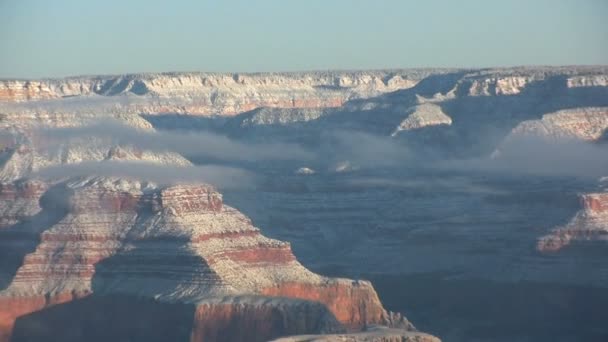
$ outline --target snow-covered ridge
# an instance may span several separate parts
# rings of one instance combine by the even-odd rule
[[[350,100],[368,98],[417,86],[423,91],[475,96],[504,95],[514,95],[535,82],[556,78],[563,79],[567,87],[602,87],[608,84],[608,68],[604,66],[574,66],[570,67],[540,67],[467,70],[451,69],[414,69],[375,71],[345,71],[235,74],[225,73],[175,73],[135,74],[112,76],[88,76],[59,79],[29,80],[0,80],[0,113],[44,112],[53,106],[70,111],[86,111],[91,102],[102,102],[109,97],[112,105],[104,109],[111,112],[156,114],[161,113],[179,113],[195,115],[233,115],[261,108],[329,108],[340,107]],[[27,105],[14,106],[19,103]]]

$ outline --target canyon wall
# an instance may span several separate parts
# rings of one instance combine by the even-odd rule
[[[222,195],[208,184],[158,185],[145,180],[98,177],[58,177],[45,181],[35,178],[35,172],[45,167],[94,161],[136,161],[189,168],[192,164],[178,154],[141,151],[132,146],[113,145],[106,141],[93,138],[63,142],[59,154],[42,148],[34,127],[41,124],[51,127],[62,127],[82,124],[91,118],[72,122],[56,115],[3,123],[15,138],[4,150],[0,199],[1,221],[0,241],[0,341],[39,341],[54,339],[67,341],[102,340],[130,337],[149,340],[170,335],[179,340],[202,341],[261,341],[292,334],[328,333],[362,329],[371,324],[383,324],[407,331],[416,330],[402,315],[385,311],[370,282],[325,277],[309,271],[296,260],[288,243],[265,237],[249,218],[223,202]],[[152,129],[149,125],[128,119],[138,129]]]
[[[194,306],[189,319],[194,321],[192,340],[219,341],[222,334],[235,333],[234,328],[241,327],[246,333],[234,336],[234,340],[248,340],[247,336],[256,336],[255,340],[289,334],[338,331],[342,329],[361,329],[369,324],[382,324],[413,330],[413,326],[401,316],[385,312],[370,282],[322,277],[307,270],[293,256],[289,244],[264,237],[246,216],[222,203],[222,196],[209,186],[199,185],[156,188],[133,181],[97,178],[89,180],[63,183],[52,186],[53,203],[41,200],[39,213],[33,207],[29,216],[47,216],[46,220],[36,220],[37,224],[13,225],[0,230],[0,241],[3,257],[14,256],[3,270],[10,281],[0,295],[2,305],[0,327],[5,341],[15,326],[31,313],[52,310],[51,306],[72,305],[86,312],[100,309],[109,304],[96,297],[122,295],[137,298],[152,298],[158,302]],[[122,309],[136,316],[142,314],[136,305]],[[7,191],[2,204],[12,201],[11,194]],[[46,329],[58,329],[42,322],[38,322]],[[68,325],[55,315],[54,322]],[[97,299],[86,300],[91,295]]]

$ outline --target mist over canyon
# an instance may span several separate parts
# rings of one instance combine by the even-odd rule
[[[346,339],[357,341],[606,341],[608,290],[608,66],[566,66],[475,69],[423,69],[234,74],[222,73],[163,73],[34,80],[0,80],[0,341],[106,341],[112,339],[198,341],[328,341]]]

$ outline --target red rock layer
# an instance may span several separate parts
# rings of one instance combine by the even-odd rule
[[[9,297],[4,297],[0,296],[0,342],[7,342],[11,341],[11,336],[15,322],[18,318],[30,313],[34,312],[56,305],[68,302],[76,299],[85,297],[89,293],[78,293],[66,292],[51,297],[47,296]]]
[[[290,247],[288,245],[272,246],[261,245],[254,247],[250,247],[246,249],[221,252],[207,258],[208,263],[211,265],[215,264],[216,259],[227,258],[240,263],[262,263],[278,265],[283,264],[287,264],[292,261],[295,261],[295,257],[292,252]]]
[[[200,305],[196,308],[191,340],[192,342],[199,341],[266,341],[280,336],[291,335],[295,332],[326,331],[335,331],[340,329],[338,324],[332,326],[331,320],[327,321],[328,311],[323,305],[317,305],[311,303],[292,304],[298,307],[295,311],[288,306],[274,305],[224,304]]]
[[[0,88],[0,101],[6,101],[15,102],[31,100],[47,99],[56,98],[57,96],[51,93],[49,89],[45,89],[39,85],[28,82],[13,88]]]
[[[43,336],[60,340],[86,340],[100,331],[87,331],[88,327],[108,325],[107,337],[150,336],[145,329],[183,336],[184,331],[176,331],[160,320],[175,311],[183,320],[181,326],[193,341],[237,341],[264,340],[284,335],[324,332],[342,327],[360,329],[369,324],[391,324],[398,320],[385,311],[370,283],[320,277],[309,271],[296,261],[289,244],[263,237],[246,216],[222,204],[222,196],[209,186],[197,185],[152,188],[130,181],[94,179],[52,187],[59,188],[67,205],[66,212],[41,229],[25,226],[21,239],[31,239],[33,249],[21,251],[10,284],[0,295],[0,314],[0,342],[9,340],[11,334],[19,340],[37,340]],[[45,188],[34,184],[4,186],[0,192],[7,201],[17,197],[38,199]],[[125,295],[130,299],[117,303],[108,296]],[[222,298],[235,296],[248,297],[225,302]],[[150,301],[138,302],[135,297],[145,297]],[[187,303],[199,302],[202,297],[206,304],[196,305]],[[12,241],[0,240],[6,246]]]
[[[175,210],[175,215],[181,215],[188,212],[207,211],[220,211],[223,205],[222,196],[211,187],[202,185],[197,186],[181,187],[173,187],[165,189],[161,191],[158,205],[161,207],[169,207]]]
[[[573,241],[587,241],[608,240],[608,193],[597,193],[585,194],[580,196],[581,209],[571,221],[565,226],[556,228],[549,234],[539,239],[537,243],[537,250],[541,252],[556,252],[567,246]]]
[[[285,283],[262,290],[262,294],[272,296],[277,296],[295,298],[315,301],[325,304],[341,323],[350,328],[357,329],[362,328],[368,324],[382,324],[384,320],[386,312],[381,306],[379,298],[369,282],[365,282],[351,281],[353,282],[333,283],[325,285],[318,285],[298,283]]]
[[[40,298],[14,299],[0,303],[12,306],[14,309],[7,313],[21,316],[14,322],[9,323],[14,326],[14,334],[10,335],[0,335],[0,342],[17,341],[39,342],[44,341],[104,341],[115,340],[152,341],[264,341],[285,335],[318,332],[340,332],[340,326],[335,320],[327,319],[329,314],[324,306],[309,302],[288,301],[282,302],[262,301],[256,304],[238,303],[210,303],[206,304],[166,303],[148,299],[119,296],[103,296],[73,297],[68,296],[52,299]],[[28,312],[34,313],[22,315]]]
[[[585,210],[595,214],[601,214],[608,213],[608,193],[598,193],[596,194],[583,195],[581,198],[582,205]]]

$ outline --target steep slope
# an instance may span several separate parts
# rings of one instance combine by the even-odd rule
[[[0,182],[10,182],[25,177],[31,173],[50,166],[66,164],[73,164],[85,161],[120,160],[144,161],[166,165],[183,166],[192,165],[189,161],[177,154],[168,152],[164,153],[146,151],[133,146],[124,146],[116,143],[110,139],[90,137],[83,139],[54,139],[57,141],[42,141],[36,130],[42,128],[72,127],[81,126],[102,120],[118,121],[139,130],[154,131],[150,123],[138,116],[117,114],[113,115],[101,115],[97,114],[79,115],[75,113],[65,114],[54,113],[46,115],[21,116],[17,115],[9,116],[0,121],[0,129],[4,141],[3,148],[0,152]]]
[[[35,129],[39,124],[60,127],[88,123],[91,117],[70,121],[70,116],[51,115],[4,122],[14,139],[5,146],[0,193],[0,341],[86,340],[104,341],[129,337],[138,340],[243,341],[262,341],[284,335],[339,332],[347,330],[359,330],[370,324],[382,324],[410,331],[415,329],[402,315],[385,311],[371,284],[366,281],[323,277],[308,270],[297,261],[288,243],[264,237],[246,216],[223,203],[221,194],[209,185],[201,184],[162,186],[145,181],[92,177],[55,179],[45,182],[31,178],[32,173],[48,166],[95,161],[145,161],[165,165],[191,166],[190,162],[177,154],[142,151],[133,146],[122,146],[97,138],[69,140],[53,150],[43,150]],[[128,118],[139,129],[153,129],[144,121]]]
[[[557,227],[548,235],[541,237],[537,244],[537,249],[542,252],[556,252],[572,243],[574,241],[597,241],[608,242],[608,192],[601,192],[599,193],[586,193],[580,195],[581,209],[568,224],[562,227]]]
[[[608,110],[605,106],[598,108],[581,108],[559,111],[555,113],[546,114],[539,120],[525,121],[518,125],[505,140],[508,141],[523,136],[536,136],[551,140],[560,139],[579,139],[593,143],[601,140],[608,129]],[[600,185],[598,192],[579,194],[581,208],[567,224],[556,228],[549,234],[540,238],[537,243],[537,250],[544,252],[556,252],[575,241],[607,241],[608,227],[608,192]]]
[[[580,108],[564,110],[553,113],[549,113],[542,116],[541,120],[531,120],[522,122],[512,131],[512,135],[523,135],[540,136],[552,139],[565,138],[575,138],[590,141],[595,141],[600,139],[608,128],[608,107],[584,107]]]
[[[33,224],[6,227],[0,233],[3,254],[22,256],[14,270],[10,283],[0,294],[2,336],[7,339],[15,322],[26,319],[23,315],[89,296],[108,296],[125,295],[131,298],[152,298],[157,302],[194,305],[192,340],[211,340],[236,326],[259,340],[287,333],[325,332],[343,329],[359,329],[369,324],[381,324],[414,329],[402,316],[385,312],[370,282],[322,277],[309,271],[296,261],[288,244],[263,237],[247,218],[236,210],[223,204],[221,195],[206,185],[159,187],[150,184],[114,179],[87,179],[57,184],[45,194],[54,200],[41,200],[41,210],[35,215],[48,217],[45,227]],[[272,316],[278,314],[274,308],[282,308],[284,328],[272,326],[258,331],[253,321],[269,309]],[[38,321],[39,329],[57,329]],[[225,324],[211,323],[221,317]],[[141,314],[135,305],[134,317]],[[244,306],[248,313],[240,312]]]
[[[86,108],[87,102],[101,101],[105,98],[112,97],[123,100],[111,99],[122,112],[139,113],[175,112],[202,115],[218,114],[231,115],[262,107],[299,108],[320,108],[340,106],[349,99],[373,96],[386,92],[410,87],[430,71],[421,70],[407,73],[395,71],[339,72],[283,73],[253,74],[175,73],[71,78],[55,80],[31,81],[8,80],[0,82],[0,101],[8,103],[47,100],[59,100],[66,97],[80,97],[86,101],[80,104],[76,98],[67,99],[81,109]],[[43,106],[49,106],[49,101],[45,101]],[[51,101],[51,106],[58,101]]]

